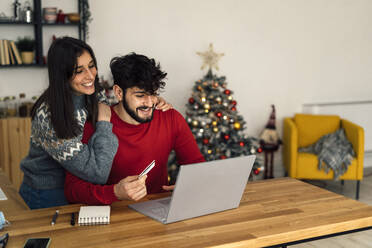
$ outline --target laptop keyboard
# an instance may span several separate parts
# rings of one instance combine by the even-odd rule
[[[166,216],[168,212],[168,208],[166,207],[154,207],[156,208],[152,208],[151,210],[155,215],[159,216],[164,217]]]
[[[171,198],[166,198],[168,199],[165,199],[157,201],[159,203],[165,205],[169,205],[171,200]]]
[[[166,198],[168,199],[163,199],[158,201],[157,200],[155,205],[151,210],[151,212],[156,216],[160,217],[161,220],[164,221],[169,211],[170,204],[171,198]]]

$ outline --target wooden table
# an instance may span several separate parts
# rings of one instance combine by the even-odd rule
[[[27,238],[34,237],[52,237],[51,247],[204,247],[209,246],[232,247],[253,247],[276,246],[330,235],[339,234],[351,231],[357,231],[372,227],[372,207],[362,203],[297,180],[288,178],[283,178],[262,181],[250,182],[247,186],[239,208],[201,217],[164,225],[129,209],[126,201],[116,203],[112,205],[111,214],[111,224],[98,226],[70,226],[70,213],[78,211],[80,205],[71,205],[58,208],[61,212],[54,227],[49,224],[56,208],[22,211],[6,216],[13,223],[10,227],[0,233],[8,232],[10,236],[8,247],[21,247]],[[147,198],[155,198],[160,196],[156,195]]]

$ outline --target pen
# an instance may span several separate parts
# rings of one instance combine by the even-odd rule
[[[71,226],[74,226],[75,224],[75,213],[72,213],[71,216],[71,221],[70,222]]]
[[[56,210],[56,211],[52,218],[51,225],[54,225],[56,222],[59,212],[59,210]]]

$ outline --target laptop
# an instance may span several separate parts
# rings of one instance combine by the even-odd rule
[[[172,196],[128,205],[128,207],[164,224],[167,224],[187,219],[214,213],[238,207],[244,191],[251,171],[256,157],[255,155],[239,157],[180,166],[180,170],[178,176]]]

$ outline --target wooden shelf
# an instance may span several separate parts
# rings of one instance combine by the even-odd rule
[[[36,23],[32,22],[30,23],[22,21],[0,21],[0,26],[1,24],[6,25],[33,25]]]
[[[42,25],[47,26],[78,26],[81,24],[79,23],[42,23]]]
[[[72,22],[64,23],[44,23],[42,11],[42,5],[41,0],[33,0],[34,15],[33,16],[33,22],[29,23],[22,21],[0,20],[0,25],[24,25],[31,26],[34,31],[35,47],[35,51],[36,63],[27,65],[0,65],[0,69],[3,68],[42,68],[47,66],[44,63],[44,59],[43,34],[43,29],[49,26],[58,27],[73,27],[78,29],[79,35],[79,39],[85,40],[85,36],[86,32],[85,28],[81,24],[81,22],[71,23]],[[83,4],[82,0],[77,0],[78,9],[78,13],[84,14]],[[7,39],[4,36],[0,39]],[[80,17],[84,20],[83,16]]]
[[[6,69],[13,68],[21,68],[19,67],[28,68],[39,68],[46,67],[46,64],[38,64],[32,63],[34,64],[28,64],[12,65],[14,64],[8,65],[2,65],[1,64],[0,69],[3,68],[8,68]]]

